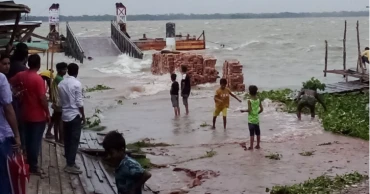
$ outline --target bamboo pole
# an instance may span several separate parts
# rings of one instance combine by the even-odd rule
[[[49,49],[47,49],[47,71],[49,68]]]
[[[344,34],[343,43],[343,70],[346,71],[346,35],[347,25],[347,21],[345,20]],[[346,82],[348,82],[348,76],[344,75],[342,76],[346,78]]]
[[[326,72],[327,74],[326,70],[327,72],[327,64],[328,50],[328,43],[326,39],[325,42],[325,64],[324,73],[324,77],[326,77]]]
[[[52,86],[53,80],[53,68],[54,70],[53,66],[54,52],[54,41],[49,48],[49,50],[51,46],[51,61],[50,66],[51,64],[50,75],[50,87]],[[49,88],[49,99],[51,98],[52,92],[51,88]]]
[[[360,41],[359,32],[359,21],[357,21],[356,26],[357,35],[358,51],[358,63],[361,69],[361,72],[364,73],[365,73],[361,57]]]
[[[16,17],[15,23],[13,29],[13,31],[10,38],[8,45],[6,49],[6,53],[9,54],[10,54],[11,50],[12,50],[12,46],[15,38],[15,34],[17,33],[17,30],[19,23],[21,15],[21,13],[18,13]]]

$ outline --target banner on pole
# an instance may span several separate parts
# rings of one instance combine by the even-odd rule
[[[49,12],[49,24],[58,24],[59,22],[59,9],[50,9]]]

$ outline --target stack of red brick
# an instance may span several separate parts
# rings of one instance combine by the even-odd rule
[[[188,74],[191,78],[191,85],[194,86],[200,84],[217,82],[216,81],[218,77],[218,72],[215,68],[216,63],[216,59],[210,56],[204,56],[199,54],[189,53],[154,53],[153,55],[151,69],[152,73],[156,75],[160,75],[170,73],[174,73],[177,69],[179,72],[182,65],[187,66]]]
[[[242,69],[243,67],[238,60],[226,60],[223,65],[223,78],[226,78],[228,83],[227,87],[228,87],[233,91],[244,92],[245,90],[245,84],[243,84],[244,80]]]

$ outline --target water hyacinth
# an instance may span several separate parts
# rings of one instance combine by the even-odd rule
[[[316,106],[316,111],[325,130],[345,135],[362,138],[362,139],[369,140],[369,92],[353,92],[355,93],[335,94],[322,94],[321,96],[327,107],[327,111],[324,111],[322,106],[318,104]],[[288,89],[284,89],[280,90],[263,91],[258,93],[258,97],[262,100],[269,99],[274,102],[284,104],[284,107],[280,110],[290,113],[295,113],[297,109],[297,103],[294,100],[299,92]],[[304,108],[302,113],[309,113],[308,109]],[[323,87],[319,82],[313,82],[318,86]],[[246,93],[245,98],[250,97]]]
[[[329,177],[330,176],[324,175],[320,176],[314,179],[310,179],[302,183],[296,184],[289,186],[274,186],[271,190],[267,187],[266,192],[270,192],[270,194],[302,194],[325,193],[333,193],[333,191],[339,191],[345,188],[347,188],[368,178],[366,175],[359,174],[358,172],[351,173],[342,175],[338,175],[333,178]]]

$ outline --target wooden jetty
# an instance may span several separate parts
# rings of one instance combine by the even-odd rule
[[[64,52],[66,56],[70,56],[74,58],[80,62],[81,63],[83,63],[83,59],[85,58],[84,51],[81,46],[79,42],[75,36],[68,22],[66,24],[66,30],[67,36],[66,38]]]
[[[329,84],[326,84],[325,90],[323,91],[319,91],[319,93],[344,93],[360,91],[365,90],[369,88],[369,84],[362,82],[358,80],[354,80],[356,81],[341,82]]]
[[[193,50],[202,50],[206,49],[206,47],[205,32],[203,31],[201,35],[197,38],[193,36],[192,38],[189,34],[185,36],[180,35],[176,35],[176,50],[182,51]],[[166,45],[166,40],[163,38],[147,38],[145,33],[144,35],[143,33],[143,38],[132,41],[143,51],[148,50],[155,50],[159,51],[165,49]]]
[[[30,12],[30,8],[25,5],[20,4],[16,4],[12,1],[7,1],[5,2],[0,2],[0,21],[15,20],[14,24],[10,26],[6,25],[4,26],[8,26],[6,30],[2,29],[1,33],[0,33],[2,36],[6,35],[4,38],[7,44],[3,45],[2,44],[2,48],[5,48],[8,55],[11,51],[11,46],[16,38],[18,30],[20,20],[22,12],[23,13],[28,13]]]
[[[31,175],[30,180],[27,186],[27,194],[53,193],[56,194],[118,194],[114,176],[114,169],[110,168],[103,164],[100,158],[91,156],[82,152],[78,152],[76,159],[76,164],[80,167],[83,172],[82,174],[78,175],[69,174],[64,172],[64,168],[66,164],[64,153],[64,147],[59,144],[47,141],[43,141],[42,146],[42,150],[39,159],[39,163],[43,172],[42,177]],[[143,194],[148,194],[153,192],[143,191]]]
[[[345,78],[345,82],[341,82],[333,84],[327,84],[327,89],[323,93],[340,93],[358,91],[364,89],[369,88],[369,73],[366,69],[364,64],[362,63],[360,46],[359,29],[359,22],[357,21],[356,27],[357,33],[358,57],[357,64],[356,68],[347,68],[346,59],[346,41],[347,21],[345,21],[344,31],[343,46],[343,69],[336,69],[328,70],[328,43],[325,39],[325,57],[324,78],[329,73],[341,75]],[[348,77],[356,78],[359,80],[353,81],[348,81]]]
[[[90,131],[82,131],[81,135],[80,140],[79,150],[86,153],[95,154],[99,155],[100,153],[104,152],[104,150],[102,146],[102,143],[105,136],[105,133],[98,133]]]
[[[184,37],[181,33],[179,34],[175,33],[175,23],[166,23],[166,37],[175,37],[176,50],[183,50],[181,51],[190,50],[201,50],[206,49],[206,45],[205,32],[203,31],[197,39],[197,36],[192,36],[188,34]],[[148,38],[144,32],[142,38],[133,40],[132,41],[138,48],[144,51],[147,50],[162,50],[166,48],[167,44],[165,38]],[[116,23],[120,26],[120,30],[126,35],[130,38],[128,34],[127,25],[126,23],[127,9],[122,3],[116,3]],[[171,26],[173,34],[169,36],[169,31],[167,26]]]
[[[116,56],[121,53],[126,54],[134,58],[142,59],[144,55],[142,51],[149,50],[164,50],[167,46],[167,38],[147,38],[146,34],[143,34],[143,37],[138,39],[132,39],[128,34],[126,17],[127,12],[126,7],[121,3],[116,3],[116,20],[111,21],[111,32],[110,37],[76,37],[67,21],[67,36],[63,48],[66,55],[74,58],[83,64],[84,59],[90,57],[92,58],[102,56]],[[174,24],[172,23],[173,28],[171,38],[174,38],[176,49],[181,51],[188,50],[199,50],[206,49],[206,45],[205,32],[203,31],[199,37],[188,35],[184,36],[180,34],[175,34]],[[59,10],[59,3],[58,8]]]
[[[108,170],[99,159],[93,157],[83,153],[79,152],[76,158],[76,164],[82,169],[83,173],[79,175],[74,175],[66,173],[63,170],[66,164],[64,156],[64,147],[57,144],[44,141],[42,145],[42,152],[40,156],[39,162],[43,172],[43,176],[40,177],[31,175],[30,181],[28,185],[28,194],[50,193],[80,194],[117,194],[117,190],[113,173]]]

